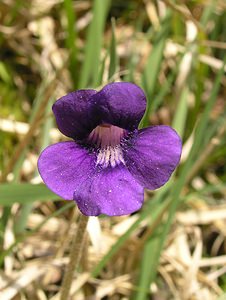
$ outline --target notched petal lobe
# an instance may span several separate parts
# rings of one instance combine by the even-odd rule
[[[78,139],[79,140],[85,138],[100,122],[98,113],[95,112],[96,106],[92,100],[92,96],[96,94],[95,90],[86,89],[88,90],[79,90],[68,94],[64,96],[55,102],[53,106],[53,110],[59,130],[65,135],[74,139]]]
[[[95,94],[93,98],[94,98],[98,106],[101,115],[102,123],[106,123],[117,126],[123,128],[127,130],[133,130],[138,127],[140,121],[145,111],[146,107],[146,98],[144,93],[142,89],[136,85],[128,82],[114,82],[116,83],[111,83],[105,86],[102,90]]]
[[[140,209],[142,205],[144,197],[144,192],[143,188],[123,165],[112,168],[110,167],[100,170],[96,169],[96,172],[75,191],[74,198],[79,208],[83,214],[90,216],[97,216],[101,214],[105,214],[109,216],[114,216],[127,215]]]
[[[138,131],[125,147],[123,152],[126,165],[131,173],[138,181],[143,186],[151,190],[156,189],[165,184],[180,161],[182,147],[181,140],[175,130],[168,126],[162,126],[153,126]]]
[[[58,195],[67,200],[72,200],[73,198],[75,188],[77,188],[92,174],[95,167],[95,155],[89,152],[84,148],[74,142],[68,142],[63,142],[52,145],[46,148],[41,154],[38,161],[38,166],[39,172],[44,182],[47,186],[51,190]]]

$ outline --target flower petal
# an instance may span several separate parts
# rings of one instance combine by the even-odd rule
[[[142,117],[145,111],[146,105],[146,98],[144,93],[141,88],[134,84],[126,82],[118,82],[114,83],[111,83],[107,85],[100,91],[93,96],[100,110],[101,115],[102,119],[102,123],[106,123],[114,125],[129,130],[133,130],[137,128]]]
[[[80,186],[87,178],[93,174],[95,166],[95,154],[88,153],[86,149],[81,147],[74,142],[62,142],[50,146],[45,149],[41,154],[38,161],[38,166],[39,172],[45,184],[54,192],[63,198],[69,200],[73,199],[74,190]]]
[[[53,107],[53,111],[55,115],[57,124],[60,131],[65,135],[74,139],[82,139],[86,137],[100,122],[99,121],[98,115],[95,111],[94,113],[95,105],[92,100],[92,96],[97,92],[94,90],[89,89],[85,90],[79,90],[68,94],[59,99],[54,103]]]
[[[130,173],[123,165],[120,165],[112,169],[111,167],[99,170],[96,171],[92,178],[83,183],[83,186],[79,186],[75,191],[74,198],[79,208],[83,214],[90,216],[97,216],[101,214],[112,216],[126,215],[139,210],[142,205],[144,197],[144,192],[143,188],[133,177]]]
[[[152,190],[158,188],[166,183],[174,170],[179,163],[182,149],[181,140],[177,133],[170,126],[154,126],[140,130],[134,136],[125,147],[123,152],[125,161],[128,168],[131,173],[138,181],[144,187]]]

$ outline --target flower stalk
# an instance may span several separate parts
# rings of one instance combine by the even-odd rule
[[[80,215],[77,230],[73,238],[70,250],[69,259],[68,265],[64,276],[62,285],[61,287],[60,300],[68,300],[69,298],[71,286],[75,269],[77,268],[81,258],[82,250],[84,245],[86,233],[86,229],[88,221],[88,217],[81,214]]]

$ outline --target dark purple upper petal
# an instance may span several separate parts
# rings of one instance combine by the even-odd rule
[[[125,161],[128,168],[131,173],[138,181],[144,187],[152,190],[158,188],[166,183],[179,162],[182,148],[181,140],[175,130],[168,126],[153,126],[138,131],[125,147],[123,152]]]
[[[144,198],[144,192],[143,188],[135,179],[127,169],[122,164],[113,168],[109,167],[101,170],[96,170],[92,177],[83,182],[82,186],[78,186],[74,193],[74,199],[82,213],[89,216],[97,216],[101,214],[105,214],[109,216],[113,216],[126,215],[139,210],[142,205]]]
[[[92,97],[98,105],[98,110],[100,111],[102,122],[103,123],[111,124],[128,130],[133,130],[137,128],[142,117],[145,111],[146,105],[146,98],[144,93],[141,88],[134,84],[127,82],[115,82],[107,85],[101,90]]]
[[[55,102],[53,106],[53,111],[55,115],[57,124],[60,131],[65,135],[74,139],[82,139],[86,137],[100,122],[99,118],[98,113],[95,112],[96,106],[92,100],[92,96],[97,92],[94,90],[88,89],[86,90],[79,90],[68,94],[64,96]]]
[[[141,88],[140,88],[134,84],[126,82],[117,82],[106,85],[103,89],[98,92],[90,89],[84,90],[79,90],[68,94],[62,97],[53,104],[53,111],[55,115],[57,124],[59,129],[63,134],[76,140],[84,140],[92,130],[97,126],[104,123],[114,125],[131,131],[137,128],[146,108],[146,98],[144,93]]]
[[[95,155],[90,153],[84,148],[81,147],[74,142],[62,142],[50,146],[45,149],[41,154],[38,161],[38,166],[39,172],[45,184],[54,192],[63,198],[67,200],[72,200],[75,188],[78,188],[92,174],[95,167]]]

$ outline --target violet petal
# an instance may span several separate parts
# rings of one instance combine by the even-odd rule
[[[55,115],[57,124],[60,131],[65,135],[74,139],[82,139],[86,137],[90,131],[96,127],[100,122],[97,113],[93,111],[96,107],[92,100],[92,96],[97,92],[94,90],[88,89],[86,90],[81,90],[75,91],[64,96],[59,99],[54,103],[53,107],[53,111]]]
[[[95,166],[95,154],[90,154],[86,149],[81,147],[74,142],[68,142],[63,142],[52,145],[46,148],[41,154],[38,161],[38,166],[39,172],[44,182],[48,188],[63,198],[67,200],[72,200],[75,188],[79,188],[79,187],[93,173]]]
[[[92,97],[98,105],[103,123],[111,124],[128,130],[133,130],[137,128],[142,117],[145,111],[146,105],[146,98],[144,93],[141,88],[134,84],[127,82],[115,82],[107,85],[100,91],[93,96]]]
[[[153,190],[165,184],[178,164],[180,159],[182,147],[181,140],[177,133],[170,126],[153,126],[138,131],[125,147],[123,152],[125,161],[128,168],[132,175],[137,179],[140,184],[146,188]]]
[[[114,168],[109,167],[105,169],[97,170],[93,177],[88,180],[83,182],[83,185],[75,189],[74,198],[78,206],[82,213],[88,216],[97,216],[101,214],[105,214],[109,216],[113,216],[126,215],[139,210],[142,205],[144,197],[144,192],[143,188],[123,165],[119,165]]]

